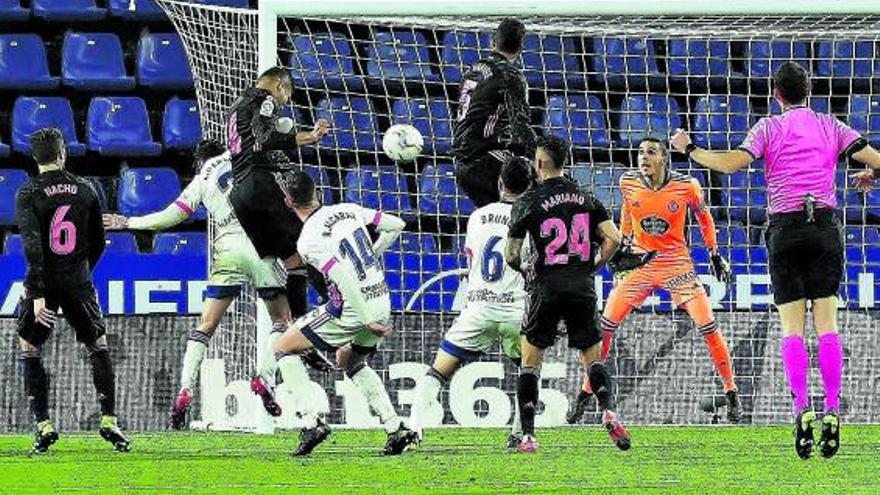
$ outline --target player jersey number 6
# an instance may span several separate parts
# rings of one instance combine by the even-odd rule
[[[563,219],[554,217],[544,220],[540,227],[541,238],[553,238],[545,248],[545,264],[550,265],[563,265],[568,264],[570,256],[577,256],[586,263],[590,260],[590,231],[589,213],[582,213],[573,215],[571,229],[567,226]],[[567,244],[567,253],[558,253]]]
[[[71,207],[70,205],[63,205],[56,209],[51,222],[50,229],[50,247],[53,252],[59,255],[67,255],[73,252],[76,246],[76,236],[77,230],[75,224],[69,220],[65,220],[65,217]]]

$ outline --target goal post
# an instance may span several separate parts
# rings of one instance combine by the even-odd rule
[[[505,15],[522,19],[530,36],[520,62],[528,82],[533,127],[566,138],[573,148],[572,176],[590,188],[618,216],[621,205],[616,179],[635,162],[634,148],[644,136],[667,138],[676,127],[688,128],[701,145],[714,149],[735,148],[758,118],[779,112],[770,96],[769,77],[782,60],[799,60],[814,73],[815,90],[810,106],[834,114],[870,137],[880,129],[871,119],[872,112],[880,113],[880,87],[873,80],[880,71],[880,10],[874,1],[852,0],[821,2],[666,0],[567,1],[563,0],[450,1],[339,1],[261,0],[256,11],[159,0],[183,39],[194,72],[204,133],[224,140],[224,112],[261,71],[279,64],[292,72],[295,90],[289,110],[306,129],[318,118],[338,119],[335,131],[314,147],[306,147],[296,160],[316,178],[326,201],[376,203],[408,220],[408,234],[385,255],[397,331],[372,359],[372,366],[384,377],[400,414],[406,415],[413,400],[412,383],[424,372],[455,315],[466,284],[461,242],[470,207],[462,196],[446,188],[454,178],[450,146],[461,73],[478,51],[481,57],[490,48],[485,38]],[[701,181],[716,223],[720,247],[734,268],[734,281],[728,288],[711,277],[705,246],[693,221],[687,229],[697,273],[709,293],[720,328],[729,342],[748,423],[787,423],[790,408],[778,351],[781,330],[771,300],[763,232],[768,221],[762,163],[729,177],[711,173],[675,154],[672,167]],[[672,307],[668,294],[660,292],[626,320],[619,330],[610,360],[622,416],[635,424],[702,424],[713,420],[700,409],[701,399],[718,395],[720,388],[706,346],[687,314]],[[842,291],[841,323],[847,353],[844,411],[850,422],[880,422],[872,386],[880,377],[870,364],[880,359],[877,303],[880,272],[880,208],[847,185],[842,163],[837,183],[847,236],[847,269]],[[442,397],[443,409],[431,412],[437,423],[495,427],[510,422],[514,369],[495,352],[461,370]],[[557,425],[584,375],[562,341],[549,351],[542,381],[545,425]],[[342,374],[326,377],[313,375],[314,394],[333,422],[356,427],[378,424]],[[398,166],[381,153],[381,133],[395,122],[417,125],[429,143],[415,166]],[[231,339],[222,353],[238,367],[257,359],[253,341],[241,351]],[[253,336],[254,321],[239,316],[228,330]],[[604,272],[595,278],[602,304],[611,289],[611,278]],[[815,370],[810,379],[814,401],[821,401],[821,378]]]

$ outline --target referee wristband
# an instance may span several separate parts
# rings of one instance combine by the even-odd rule
[[[684,155],[689,158],[692,152],[698,148],[694,143],[689,143],[685,148]]]

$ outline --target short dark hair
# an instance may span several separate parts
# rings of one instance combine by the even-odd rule
[[[553,135],[550,135],[543,138],[539,144],[538,147],[544,150],[549,156],[553,166],[557,170],[562,169],[565,165],[567,161],[569,152],[569,147],[568,142],[563,139]]]
[[[500,176],[505,189],[514,194],[522,194],[532,185],[534,177],[534,170],[530,162],[525,157],[513,156],[503,165]]]
[[[271,79],[280,80],[281,82],[285,82],[292,85],[292,81],[290,73],[284,68],[279,66],[274,67],[270,68],[260,74],[258,80]]]
[[[773,76],[774,88],[778,90],[780,95],[787,103],[794,104],[799,104],[804,102],[808,96],[811,89],[810,74],[804,67],[797,63],[792,61],[787,61],[782,64]]]
[[[665,142],[658,138],[652,137],[648,137],[641,140],[639,144],[646,142],[650,142],[659,144],[663,152],[664,156],[666,156],[669,154],[667,146]]]
[[[48,163],[54,161],[59,157],[64,146],[64,139],[60,130],[55,127],[41,129],[33,133],[30,137],[31,152],[33,157],[38,165]]]
[[[313,179],[306,173],[302,171],[292,171],[285,177],[286,189],[287,194],[294,207],[302,207],[310,205],[315,197],[316,186]]]
[[[212,139],[202,139],[196,146],[193,153],[195,169],[198,171],[205,162],[213,158],[222,154],[226,151],[225,147],[217,141]]]
[[[512,18],[505,18],[499,24],[494,34],[494,43],[497,50],[507,53],[517,53],[522,50],[522,46],[526,31],[524,24],[520,21]]]

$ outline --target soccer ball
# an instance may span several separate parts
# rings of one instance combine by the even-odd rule
[[[422,134],[413,126],[406,124],[396,124],[387,129],[383,137],[382,145],[384,153],[390,158],[396,162],[409,162],[415,160],[419,155],[423,149],[424,141]]]

